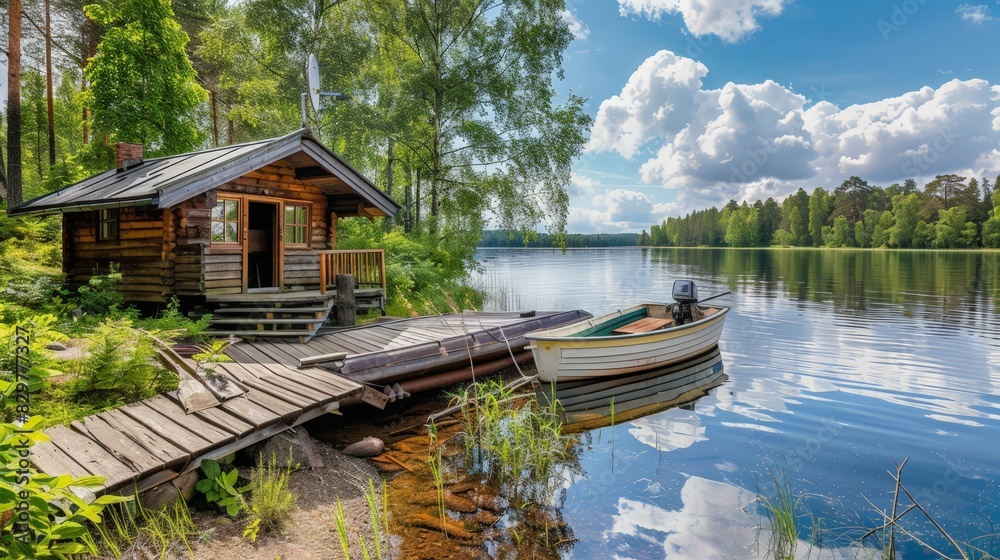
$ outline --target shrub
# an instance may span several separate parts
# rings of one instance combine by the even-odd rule
[[[121,405],[154,395],[176,383],[176,378],[162,375],[165,371],[153,363],[154,349],[149,335],[133,327],[131,318],[109,318],[104,319],[95,329],[88,342],[89,355],[84,361],[73,387],[74,399],[103,406]]]
[[[117,289],[117,285],[121,280],[122,276],[117,264],[112,263],[108,274],[94,274],[85,286],[81,286],[78,291],[78,304],[85,313],[101,316],[125,308],[125,299]]]
[[[238,470],[234,468],[229,472],[223,472],[218,462],[212,459],[206,459],[201,462],[201,469],[206,478],[198,481],[196,489],[202,493],[208,502],[215,504],[230,516],[235,517],[246,509],[246,503],[242,494],[248,487],[235,487],[239,477]]]
[[[296,506],[296,497],[289,489],[290,474],[294,469],[291,458],[283,465],[279,465],[274,454],[266,462],[260,457],[258,466],[251,470],[249,489],[250,493],[249,506],[253,516],[251,523],[259,532],[265,534],[282,532],[286,527],[290,517]],[[256,538],[256,533],[251,540]]]
[[[163,335],[170,339],[178,336],[192,338],[202,338],[202,333],[210,327],[211,315],[202,316],[196,322],[183,315],[180,309],[180,302],[176,297],[172,297],[168,303],[166,309],[154,318],[139,321],[139,325],[146,330]]]

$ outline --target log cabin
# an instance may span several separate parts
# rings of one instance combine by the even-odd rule
[[[113,264],[121,271],[120,292],[129,303],[165,303],[175,296],[187,307],[206,305],[217,316],[213,324],[219,334],[242,325],[292,336],[314,331],[331,310],[333,294],[328,291],[338,273],[354,274],[362,301],[384,303],[385,280],[383,251],[336,251],[337,219],[350,216],[394,217],[400,206],[342,159],[303,129],[281,137],[144,161],[140,144],[116,143],[116,168],[17,206],[8,212],[13,216],[61,214],[63,227],[63,266],[69,288],[84,286],[93,275],[107,273]],[[274,312],[294,307],[309,311]]]

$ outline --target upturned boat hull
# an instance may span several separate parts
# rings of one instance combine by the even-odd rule
[[[704,317],[691,323],[631,334],[614,334],[615,330],[626,330],[640,320],[647,318],[669,318],[669,307],[661,304],[643,304],[594,319],[583,320],[560,328],[532,332],[525,335],[533,354],[541,382],[547,382],[624,375],[684,361],[705,353],[716,347],[721,336],[725,317],[729,310],[725,307],[701,307]]]

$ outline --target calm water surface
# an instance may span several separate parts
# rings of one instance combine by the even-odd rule
[[[733,294],[715,301],[732,306],[720,345],[728,380],[691,406],[676,408],[586,434],[580,474],[566,474],[558,505],[577,541],[565,556],[579,558],[755,558],[754,508],[757,481],[771,467],[788,468],[793,488],[816,520],[822,549],[806,550],[812,523],[804,518],[798,557],[861,557],[850,544],[882,519],[869,501],[882,508],[891,508],[893,462],[909,458],[902,481],[937,520],[963,542],[1000,530],[1000,253],[686,249],[597,249],[593,250],[481,250],[482,271],[474,279],[496,297],[486,303],[490,309],[585,309],[597,315],[643,301],[670,301],[670,284],[677,278],[694,278],[703,298],[730,289]],[[904,526],[939,547],[947,545],[913,513]],[[905,559],[935,557],[910,541],[903,550]],[[975,541],[998,554],[999,538]]]

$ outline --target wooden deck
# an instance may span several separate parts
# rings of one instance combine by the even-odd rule
[[[527,316],[518,312],[471,312],[376,323],[360,327],[322,332],[305,343],[270,340],[247,341],[230,348],[227,352],[237,363],[280,364],[290,367],[298,367],[302,359],[309,363],[316,355],[347,354],[340,359],[327,361],[317,365],[358,382],[382,385],[396,382],[430,373],[468,366],[470,358],[475,361],[494,359],[523,349],[527,342],[522,335],[528,332],[556,326],[589,317],[584,311],[565,312],[533,312]]]
[[[363,386],[326,370],[314,368],[294,369],[277,364],[214,364],[215,371],[233,378],[249,388],[245,396],[226,400],[216,407],[186,415],[174,391],[91,416],[67,426],[55,426],[44,431],[52,440],[32,447],[31,459],[37,468],[51,475],[68,473],[78,477],[95,475],[105,477],[104,492],[132,493],[134,482],[139,492],[197,468],[203,459],[217,459],[338,408],[340,400],[361,393]]]
[[[104,492],[133,493],[133,483],[139,492],[198,468],[202,459],[222,457],[340,407],[340,401],[364,392],[364,383],[377,385],[417,377],[427,373],[467,368],[470,360],[488,360],[524,349],[526,332],[556,326],[590,316],[583,311],[566,312],[510,313],[465,313],[385,322],[320,334],[306,343],[261,340],[240,342],[226,351],[236,362],[212,364],[217,374],[228,376],[248,388],[246,395],[226,400],[218,406],[186,415],[175,391],[85,418],[68,426],[56,426],[46,430],[52,441],[33,446],[31,461],[49,475],[105,476]],[[338,356],[315,366],[300,365],[333,354]]]

